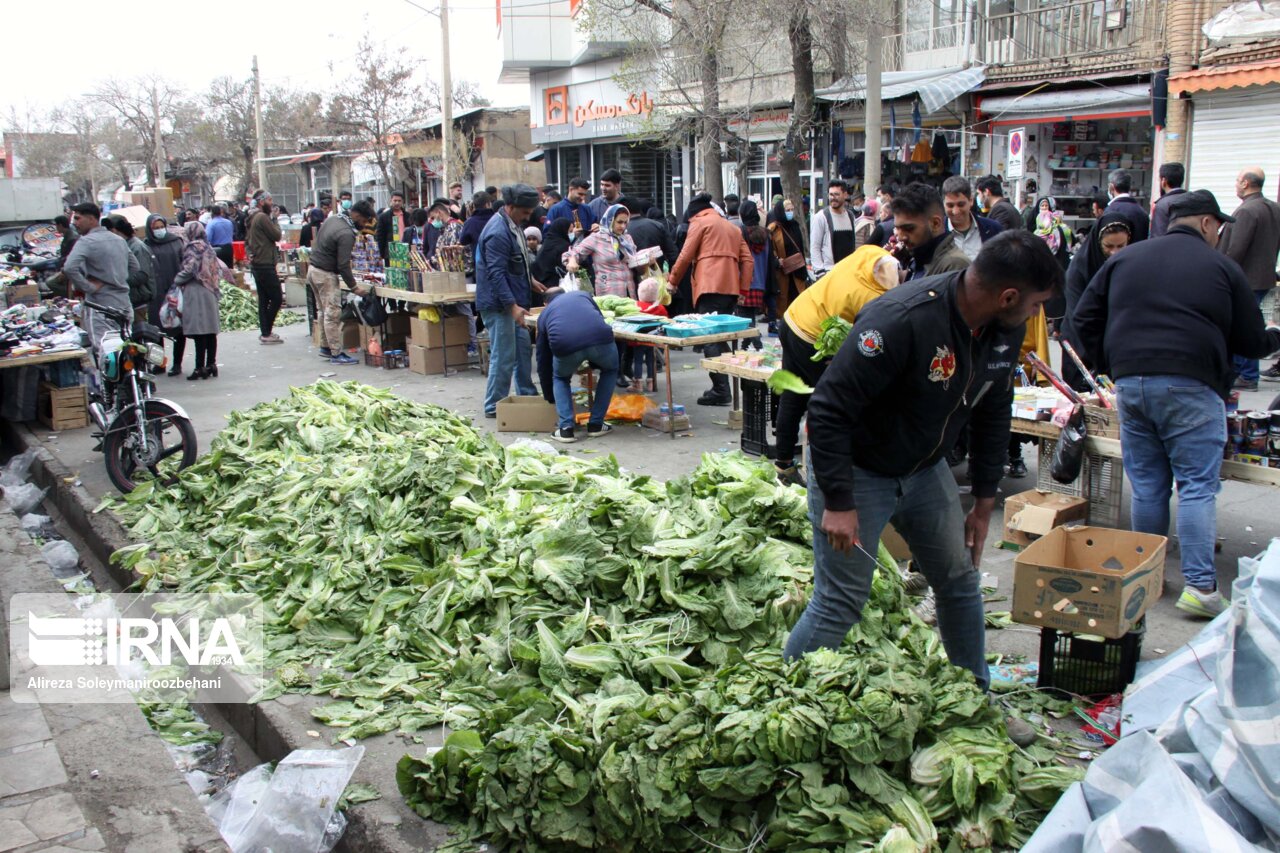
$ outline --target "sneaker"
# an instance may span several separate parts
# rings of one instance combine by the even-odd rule
[[[355,365],[360,363],[358,360],[346,353],[339,353],[339,354],[330,358],[330,363],[337,365]]]
[[[487,419],[496,419],[497,417],[496,411],[486,411],[483,416]]]
[[[1208,594],[1190,586],[1186,586],[1175,605],[1177,609],[1197,617],[1211,619],[1223,612],[1229,604],[1216,589]]]
[[[1237,379],[1232,386],[1233,390],[1252,391],[1256,391],[1258,388],[1258,381],[1249,381],[1241,379]]]
[[[1026,464],[1020,457],[1010,461],[1008,472],[1008,477],[1015,479],[1021,479],[1028,476],[1028,470]]]
[[[806,485],[804,478],[795,464],[784,466],[775,463],[775,472],[779,481],[786,485],[795,485],[803,487]]]
[[[467,357],[477,357],[479,353],[478,347],[474,344],[469,344],[467,348]]]
[[[282,344],[283,340],[277,335],[273,334],[264,337],[260,336],[259,340],[261,345],[267,345]]]
[[[555,441],[566,444],[577,442],[573,428],[559,428],[551,433],[550,437]]]
[[[732,401],[731,397],[727,395],[722,396],[713,391],[707,391],[697,399],[697,404],[703,406],[713,406],[722,407],[731,405]]]
[[[1275,380],[1280,379],[1280,362],[1278,362],[1260,373],[1262,377],[1269,380]]]
[[[610,424],[606,423],[598,427],[588,425],[587,436],[589,438],[597,438],[608,434],[613,431],[613,427]]]
[[[936,625],[937,621],[936,608],[936,599],[933,590],[929,589],[925,596],[914,608],[916,615],[926,624],[931,626]]]
[[[930,598],[932,597],[928,595],[929,587],[928,582],[922,573],[909,569],[900,571],[900,577],[903,583],[904,589],[908,594],[918,595],[923,594]]]
[[[777,322],[770,322],[767,327],[767,334],[772,337],[777,337],[779,333],[778,328]]]
[[[332,351],[327,347],[320,347],[318,350],[318,354],[321,359],[328,360],[332,359],[334,355]]]

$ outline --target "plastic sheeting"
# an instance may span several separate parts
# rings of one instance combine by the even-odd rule
[[[1202,31],[1207,40],[1216,45],[1231,41],[1249,41],[1280,37],[1280,3],[1275,0],[1251,0],[1251,2],[1237,3],[1219,12],[1203,26]]]
[[[1212,622],[1190,643],[1166,659],[1144,664],[1124,700],[1124,737],[1091,765],[1084,780],[1069,789],[1025,847],[1025,853],[1079,851],[1155,851],[1182,853],[1205,851],[1255,851],[1280,849],[1280,542],[1277,538],[1259,560],[1242,559],[1230,609]]]

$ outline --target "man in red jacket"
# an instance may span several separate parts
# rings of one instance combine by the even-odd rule
[[[712,205],[712,197],[702,192],[691,201],[686,211],[689,230],[684,246],[669,274],[670,281],[679,281],[693,264],[692,285],[696,312],[702,314],[716,313],[732,315],[736,308],[739,293],[750,288],[753,271],[752,256],[740,229],[722,217]],[[728,375],[711,374],[712,387],[697,400],[700,406],[728,406],[732,400]],[[703,348],[703,355],[712,359],[727,350],[727,344],[711,344]]]

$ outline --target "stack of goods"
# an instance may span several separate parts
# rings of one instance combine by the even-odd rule
[[[370,235],[358,233],[352,255],[352,266],[354,275],[360,279],[381,283],[383,276],[383,262],[375,238]]]
[[[63,299],[58,299],[34,307],[15,305],[0,313],[0,356],[15,358],[78,349],[81,344],[81,331],[75,319],[78,303]]]
[[[1280,410],[1266,411],[1231,412],[1227,414],[1228,438],[1224,455],[1226,460],[1273,468],[1280,468]]]
[[[467,247],[462,245],[450,245],[446,246],[437,246],[434,258],[435,270],[443,272],[452,272],[461,273],[465,272]]]
[[[408,289],[408,274],[411,268],[410,256],[412,247],[408,244],[401,242],[390,242],[389,247],[389,256],[385,276],[386,286],[399,289]]]
[[[468,847],[529,850],[864,849],[898,850],[1020,847],[1080,770],[1059,766],[1052,746],[1013,747],[997,710],[964,671],[947,663],[936,634],[913,615],[892,559],[883,554],[862,619],[840,648],[784,663],[778,651],[812,584],[811,529],[801,489],[779,485],[770,465],[737,455],[708,454],[692,474],[666,483],[624,471],[612,457],[588,460],[498,443],[452,412],[359,384],[319,382],[231,417],[209,452],[169,488],[146,482],[116,505],[138,543],[116,554],[148,590],[201,591],[231,587],[262,596],[268,611],[266,664],[276,677],[258,699],[296,692],[332,697],[311,712],[345,739],[443,726],[452,732],[438,751],[411,746],[396,774],[400,790],[417,813],[456,825]]]

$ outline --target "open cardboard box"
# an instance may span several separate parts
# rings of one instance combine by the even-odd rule
[[[515,396],[506,398],[498,402],[496,407],[499,432],[536,432],[549,433],[558,428],[559,420],[555,407],[540,396]]]
[[[1124,636],[1162,594],[1167,538],[1162,536],[1094,527],[1058,528],[1030,544],[1015,560],[1012,618],[1016,622],[1116,639]]]
[[[1083,498],[1033,489],[1007,497],[1004,507],[1004,542],[1022,547],[1026,547],[1055,528],[1074,521],[1086,521],[1088,514],[1088,500]]]

